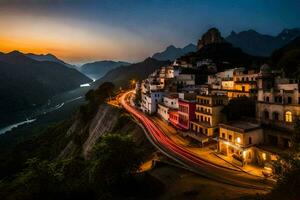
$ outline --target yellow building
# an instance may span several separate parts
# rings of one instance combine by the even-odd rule
[[[224,121],[225,117],[223,113],[221,112],[224,106],[227,102],[227,97],[225,96],[211,95],[198,95],[196,99],[196,103],[195,120],[191,122],[191,130],[197,133],[199,133],[203,134],[207,136],[213,136],[218,134],[218,125],[219,123]]]
[[[221,153],[233,159],[234,160],[238,161],[243,165],[249,163],[258,163],[259,148],[253,148],[263,143],[264,139],[263,132],[259,124],[254,123],[247,121],[233,121],[235,122],[230,122],[219,125],[220,129],[219,130],[219,139],[218,148]]]
[[[226,92],[229,99],[241,97],[245,96],[248,97],[255,95],[256,95],[257,85],[257,80],[258,74],[257,72],[252,70],[248,71],[244,71],[239,69],[235,69],[233,73],[233,79],[231,80],[226,80],[226,79],[221,81],[221,90]]]

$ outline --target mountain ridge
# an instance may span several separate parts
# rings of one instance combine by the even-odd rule
[[[165,50],[160,52],[154,53],[152,56],[152,58],[157,59],[155,60],[165,61],[169,60],[172,61],[179,57],[184,55],[190,52],[196,51],[196,45],[195,45],[191,43],[182,48],[174,47],[176,46],[172,45],[167,46]]]
[[[51,97],[56,94],[77,88],[84,83],[93,81],[76,70],[59,63],[50,61],[37,61],[28,57],[24,54],[18,51],[13,51],[9,53],[0,53],[0,75],[1,73],[0,82],[0,113],[4,113],[10,111],[12,112],[33,107],[44,104]]]
[[[294,39],[298,36],[300,36],[300,28],[294,28],[290,29],[284,29],[279,33],[275,36],[273,36],[266,34],[262,34],[252,29],[247,30],[245,31],[241,31],[237,33],[233,30],[230,35],[225,38],[225,40],[232,44],[236,47],[242,48],[244,52],[252,55],[261,56],[269,56],[271,55],[273,51],[282,47]]]
[[[122,61],[102,60],[100,61],[96,61],[84,64],[79,68],[80,72],[86,75],[91,78],[95,79],[96,80],[100,78],[105,75],[105,74],[111,70],[120,66],[125,66],[130,64],[130,63],[123,61]]]

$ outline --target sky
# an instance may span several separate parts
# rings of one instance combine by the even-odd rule
[[[51,53],[69,63],[76,64],[105,59],[135,62],[140,61],[156,52],[164,50],[168,45],[172,44],[178,47],[182,47],[190,43],[195,43],[208,28],[216,27],[220,30],[223,36],[227,36],[232,30],[237,32],[250,29],[266,34],[275,35],[285,28],[291,28],[300,27],[300,0],[185,0],[0,0],[0,52],[8,52],[16,50],[26,53],[30,52],[40,54]]]

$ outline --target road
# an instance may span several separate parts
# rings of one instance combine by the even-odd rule
[[[208,178],[216,180],[216,181],[235,186],[240,187],[258,190],[262,190],[267,191],[271,189],[274,184],[272,181],[248,174],[238,170],[234,170],[226,168],[203,159],[196,155],[192,152],[185,148],[177,144],[169,138],[159,126],[148,116],[144,113],[140,111],[130,104],[130,95],[132,95],[132,91],[123,94],[119,99],[120,103],[124,108],[128,112],[141,122],[144,127],[147,131],[148,137],[155,146],[165,154],[171,158],[182,164],[190,169],[190,170]]]

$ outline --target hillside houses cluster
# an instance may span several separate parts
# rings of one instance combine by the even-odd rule
[[[263,166],[277,159],[279,154],[284,151],[288,151],[291,146],[292,133],[296,122],[300,114],[300,104],[299,81],[286,78],[281,71],[272,71],[268,65],[262,65],[259,70],[247,70],[244,68],[235,68],[208,75],[206,84],[196,85],[195,74],[182,73],[183,69],[190,66],[186,65],[182,66],[177,64],[176,60],[172,65],[162,67],[151,74],[144,80],[136,85],[136,89],[141,91],[141,110],[146,113],[151,114],[158,114],[163,120],[177,128],[184,136],[187,136],[199,142],[200,146],[208,144],[216,144],[218,151],[226,156],[236,159],[243,165],[250,163]],[[227,121],[226,117],[222,111],[231,99],[245,96],[255,99],[256,105],[256,119],[240,119],[237,121]],[[201,67],[203,63],[208,63],[214,65],[208,60],[203,60],[203,62],[198,62],[197,67]]]

